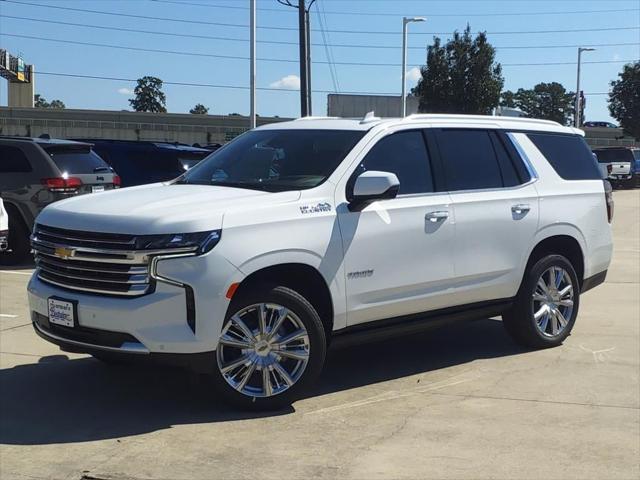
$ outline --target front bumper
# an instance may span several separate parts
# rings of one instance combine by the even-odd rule
[[[197,354],[215,351],[229,301],[224,294],[230,283],[241,280],[241,273],[224,259],[218,256],[208,256],[169,259],[158,262],[158,271],[164,277],[175,280],[177,285],[158,281],[153,292],[142,296],[126,298],[79,292],[52,285],[38,278],[36,271],[28,285],[28,299],[36,332],[46,340],[77,352],[91,353],[97,351],[140,356],[158,354]],[[77,302],[77,325],[76,329],[48,325],[48,299],[53,296]],[[189,320],[195,315],[195,323]],[[178,284],[189,285],[188,289]]]

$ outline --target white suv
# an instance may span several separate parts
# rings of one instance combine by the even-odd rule
[[[302,395],[322,369],[329,340],[367,332],[381,339],[398,332],[411,332],[450,320],[502,316],[507,330],[519,343],[536,349],[558,345],[568,336],[577,317],[580,294],[604,281],[612,253],[611,220],[613,205],[609,188],[579,130],[540,120],[455,115],[414,115],[401,120],[309,118],[266,126],[245,133],[172,182],[142,186],[69,199],[50,205],[39,215],[32,239],[38,265],[27,289],[36,333],[68,351],[89,353],[107,362],[129,357],[158,358],[208,371],[224,396],[244,407],[276,408]]]

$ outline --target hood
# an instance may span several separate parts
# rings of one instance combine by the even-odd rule
[[[82,195],[51,204],[44,209],[37,218],[36,222],[44,225],[67,229],[110,233],[143,234],[184,233],[221,229],[224,214],[227,209],[257,208],[295,201],[301,196],[299,191],[271,193],[254,190],[216,186],[165,184],[152,184],[93,194]]]

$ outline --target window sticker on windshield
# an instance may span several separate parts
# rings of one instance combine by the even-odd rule
[[[306,205],[300,206],[300,210],[302,214],[308,214],[326,212],[330,212],[332,208],[329,203],[323,202],[316,205]]]

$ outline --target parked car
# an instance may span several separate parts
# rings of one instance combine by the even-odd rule
[[[8,235],[9,231],[8,216],[3,203],[2,198],[0,198],[0,255],[8,249]]]
[[[211,153],[209,149],[190,147],[189,145],[157,142],[94,139],[83,139],[82,141],[90,142],[97,153],[118,172],[122,180],[122,186],[126,187],[172,180],[179,176]]]
[[[36,333],[67,351],[89,353],[107,362],[131,358],[153,358],[189,365],[207,372],[223,396],[243,408],[275,409],[305,394],[323,367],[329,342],[365,335],[384,340],[395,334],[415,332],[447,321],[500,316],[515,341],[530,348],[555,347],[566,339],[577,320],[581,294],[604,281],[612,255],[612,194],[579,130],[548,121],[518,118],[447,115],[415,115],[402,119],[306,119],[263,126],[243,134],[174,181],[51,204],[40,214],[32,241],[39,265],[28,285],[29,303]]]
[[[618,126],[610,122],[602,121],[588,121],[583,123],[583,126],[589,128],[589,127],[594,128],[619,128]]]
[[[640,148],[634,147],[604,147],[602,148],[597,148],[593,150],[601,164],[610,165],[609,179],[614,186],[634,187],[640,185]]]
[[[0,137],[0,189],[9,218],[9,252],[2,257],[3,263],[19,263],[25,260],[30,252],[29,237],[37,214],[46,206],[56,201],[83,194],[101,192],[119,187],[119,177],[91,148],[90,144],[47,138],[9,137]]]

